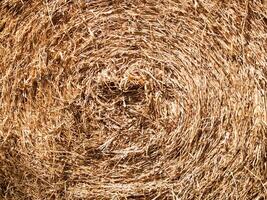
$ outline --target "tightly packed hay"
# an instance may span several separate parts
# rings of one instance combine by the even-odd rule
[[[191,199],[267,199],[267,104],[266,100],[267,72],[267,5],[266,1],[238,0],[229,1],[201,0],[197,1],[175,0],[79,0],[75,1],[59,0],[1,0],[0,5],[0,199]]]

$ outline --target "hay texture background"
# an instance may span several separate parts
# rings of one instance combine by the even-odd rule
[[[0,199],[202,199],[254,199],[263,200],[267,198],[267,122],[266,96],[267,87],[267,2],[258,0],[201,0],[197,1],[177,0],[79,0],[75,1],[61,0],[0,0]]]

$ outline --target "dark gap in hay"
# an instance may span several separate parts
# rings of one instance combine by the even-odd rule
[[[98,97],[106,102],[110,102],[119,97],[123,97],[124,100],[126,104],[135,104],[143,101],[144,97],[144,85],[136,84],[129,84],[126,89],[123,89],[119,88],[118,84],[117,84],[113,82],[107,82],[100,86],[98,86],[99,93]],[[118,106],[124,105],[122,101],[119,101],[115,104]]]
[[[69,19],[70,21],[70,15],[69,17],[67,12],[63,12],[63,13],[59,11],[55,11],[57,12],[53,13],[53,15],[51,19],[54,26],[55,25],[62,25],[64,23],[68,23]]]
[[[20,15],[22,12],[24,7],[24,3],[20,1],[16,1],[18,2],[11,2],[4,5],[4,9],[5,9],[13,15],[15,16],[16,15]]]
[[[32,88],[31,93],[33,100],[36,100],[36,96],[38,91],[38,83],[35,79],[32,84]]]
[[[7,22],[2,22],[2,20],[1,18],[0,25],[0,33],[4,30],[6,23]]]
[[[146,153],[149,158],[153,160],[163,155],[161,153],[160,151],[162,147],[163,149],[163,147],[157,144],[151,144],[153,145],[149,145]]]
[[[85,156],[88,160],[89,162],[89,159],[97,160],[102,159],[104,155],[103,155],[102,151],[98,148],[97,148],[90,147],[86,149],[86,154]]]
[[[7,181],[3,179],[5,178],[0,176],[1,181],[0,184],[0,197],[3,198],[5,197],[3,196],[7,196],[7,192],[9,184],[6,182]]]
[[[16,104],[21,103],[23,104],[27,102],[27,94],[28,94],[27,90],[21,89],[17,89],[15,96],[15,104],[18,105]]]

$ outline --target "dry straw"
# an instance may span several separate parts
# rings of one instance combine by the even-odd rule
[[[267,198],[267,107],[266,103],[267,69],[267,7],[263,1],[255,0],[194,0],[79,0],[75,1],[61,0],[0,0],[0,199],[7,199],[201,199],[255,199],[262,200]]]

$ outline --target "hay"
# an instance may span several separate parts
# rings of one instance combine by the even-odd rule
[[[1,0],[0,5],[0,193],[1,199],[182,199],[267,199],[267,110],[266,106],[267,66],[267,5],[262,1],[237,0],[229,1],[198,0],[192,1],[166,0],[80,0],[75,1],[61,0]]]

